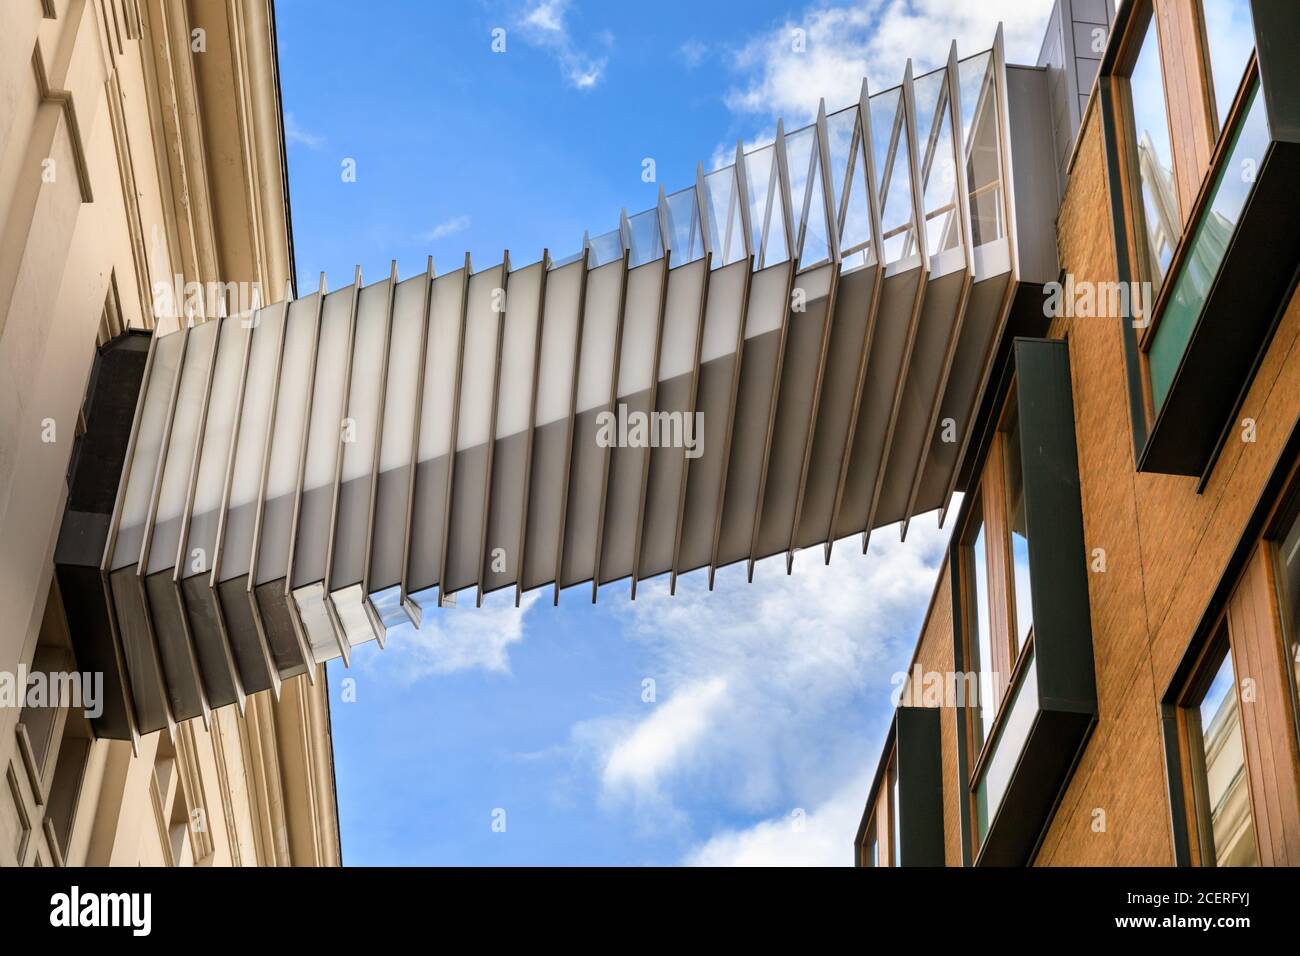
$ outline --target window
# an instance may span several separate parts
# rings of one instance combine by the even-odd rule
[[[1016,397],[1013,387],[988,453],[965,535],[965,588],[968,628],[967,669],[979,673],[979,703],[971,710],[971,752],[978,755],[987,744],[1009,680],[1032,635],[1033,618],[1028,558],[1028,536]]]
[[[1284,656],[1293,707],[1297,715],[1297,732],[1300,733],[1300,508],[1293,507],[1294,514],[1290,515],[1274,544]]]
[[[855,841],[856,864],[864,867],[941,866],[946,862],[943,820],[942,749],[939,708],[900,706],[895,712]]]
[[[6,777],[15,824],[13,850],[18,865],[23,865],[31,832],[31,822],[14,766],[10,764],[7,770]]]
[[[1130,174],[1136,178],[1141,207],[1134,211],[1136,240],[1141,276],[1158,289],[1171,262],[1181,229],[1181,218],[1174,183],[1174,165],[1157,28],[1153,17],[1148,23],[1127,75],[1127,110],[1130,121],[1127,148],[1130,158]]]
[[[858,865],[864,867],[899,866],[901,834],[899,828],[897,808],[899,799],[896,751],[891,742],[885,758],[884,785],[878,786],[870,800],[859,829],[858,844]]]
[[[1116,35],[1122,39],[1103,59],[1099,97],[1107,155],[1118,278],[1130,291],[1132,305],[1125,304],[1124,353],[1137,470],[1208,479],[1278,324],[1276,319],[1292,296],[1295,263],[1300,260],[1300,234],[1294,229],[1300,197],[1293,184],[1300,134],[1291,121],[1300,102],[1300,89],[1291,73],[1293,51],[1300,46],[1300,21],[1292,4],[1255,0],[1208,0],[1174,3],[1132,0],[1116,11]]]
[[[893,759],[890,764],[889,815],[892,826],[891,827],[890,853],[891,865],[896,867],[900,865],[900,853],[901,843],[899,787],[897,760]]]
[[[1255,45],[1255,37],[1249,0],[1206,0],[1201,5],[1208,69],[1216,123],[1216,135],[1221,134],[1227,124],[1227,117],[1240,86]]]
[[[867,835],[865,844],[862,852],[861,865],[865,867],[879,867],[879,847],[877,834],[873,828]]]
[[[984,866],[1029,865],[1097,719],[1086,552],[1083,530],[1067,342],[1015,337],[987,420],[979,427],[981,436],[949,554],[953,608],[953,654],[968,688],[979,688],[959,710],[958,760],[964,791],[960,802],[963,862]],[[906,759],[903,791],[908,793]]]
[[[1300,754],[1297,750],[1296,643],[1297,512],[1300,508],[1300,490],[1292,470],[1292,490],[1262,520],[1263,534],[1244,543],[1233,560],[1236,577],[1220,612],[1204,626],[1205,639],[1193,645],[1182,672],[1189,673],[1166,700],[1166,735],[1170,780],[1176,782],[1173,805],[1183,810],[1175,816],[1179,862],[1208,866],[1300,866]]]
[[[1269,142],[1269,136],[1263,99],[1257,83],[1248,97],[1243,119],[1236,125],[1226,158],[1220,165],[1206,205],[1182,255],[1173,286],[1152,333],[1147,336],[1147,363],[1152,413],[1158,413],[1164,404],[1229,248],[1231,240],[1255,185],[1254,171],[1261,167]]]
[[[1224,639],[1208,661],[1200,682],[1184,709],[1195,812],[1203,865],[1232,866],[1253,866],[1259,863],[1246,771],[1240,706],[1231,653]]]

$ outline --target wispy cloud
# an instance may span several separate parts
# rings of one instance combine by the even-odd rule
[[[682,819],[682,809],[703,798],[709,801],[710,811],[785,816],[793,806],[823,803],[875,757],[858,721],[863,694],[887,701],[892,671],[914,640],[943,555],[947,534],[927,522],[916,522],[905,545],[888,528],[877,532],[867,558],[842,547],[830,568],[821,565],[820,553],[797,560],[794,576],[784,575],[783,558],[761,564],[755,585],[745,584],[743,566],[726,569],[712,594],[701,574],[680,578],[675,598],[663,588],[646,587],[635,603],[617,608],[624,634],[645,647],[659,698],[641,715],[609,716],[574,726],[575,745],[592,760],[607,807],[631,806],[646,830]],[[841,863],[853,833],[834,825]]]
[[[830,110],[847,105],[857,99],[863,76],[875,91],[898,84],[910,57],[917,73],[944,64],[951,40],[956,39],[961,56],[991,47],[999,22],[1003,23],[1009,61],[1034,63],[1053,0],[986,0],[977,4],[955,4],[948,0],[868,0],[843,6],[813,6],[742,43],[735,51],[732,64],[738,80],[726,95],[726,103],[735,113],[785,117],[787,127],[813,119],[822,96]]]
[[[587,90],[596,87],[603,77],[609,57],[589,52],[576,40],[567,21],[569,0],[542,0],[526,6],[517,17],[515,25],[526,42],[548,51],[556,59],[567,82],[576,89]],[[595,43],[607,49],[613,46],[614,38],[608,30],[602,30],[594,36]]]
[[[678,51],[679,57],[688,68],[693,69],[701,64],[710,51],[709,45],[696,38],[691,38],[681,44]]]
[[[420,240],[428,242],[440,240],[462,232],[469,228],[471,224],[471,218],[467,215],[457,215],[444,220],[419,236]]]
[[[408,624],[391,631],[384,654],[369,655],[366,665],[406,686],[428,677],[475,669],[497,672],[509,672],[509,647],[525,638],[524,617],[541,592],[535,591],[523,596],[520,607],[515,608],[512,603],[493,606],[487,602],[483,607],[449,607],[426,611],[423,626],[417,630]]]
[[[766,819],[747,828],[723,829],[686,853],[683,863],[694,866],[841,866],[851,863],[851,839],[860,820],[871,778],[869,770],[852,776],[827,799],[811,808],[796,807],[784,814]]]
[[[325,142],[324,138],[301,127],[297,122],[293,113],[285,113],[284,118],[284,135],[287,143],[303,145],[311,149],[316,149],[322,146]]]

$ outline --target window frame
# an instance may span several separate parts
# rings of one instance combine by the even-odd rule
[[[1153,17],[1175,84],[1165,83],[1166,97],[1174,97],[1180,107],[1169,116],[1174,123],[1173,160],[1184,227],[1166,278],[1139,327],[1129,307],[1121,317],[1134,456],[1139,472],[1195,477],[1203,490],[1233,433],[1233,427],[1287,303],[1298,241],[1292,225],[1300,205],[1292,185],[1300,160],[1300,129],[1291,118],[1300,106],[1300,70],[1288,53],[1300,39],[1300,27],[1284,0],[1248,0],[1256,41],[1220,130],[1210,89],[1213,77],[1204,10],[1198,4],[1156,0],[1132,0],[1117,10],[1111,38],[1099,69],[1098,98],[1118,281],[1124,286],[1143,280],[1134,214],[1135,187],[1125,144],[1132,122],[1125,105],[1123,68],[1132,61]],[[1157,413],[1148,358],[1179,277],[1185,275],[1193,239],[1201,231],[1235,140],[1245,126],[1253,88],[1263,101],[1250,111],[1262,113],[1268,125],[1255,183],[1227,239],[1227,252],[1214,268],[1207,295],[1191,318],[1180,308],[1180,319],[1191,326]],[[1173,361],[1172,349],[1162,359]]]
[[[1014,381],[1024,490],[1028,564],[1033,581],[1030,609],[1035,618],[1032,641],[1026,640],[999,699],[999,711],[990,725],[987,753],[975,754],[970,733],[971,707],[954,707],[958,775],[961,847],[963,865],[1018,866],[1031,863],[1097,723],[1096,680],[1074,404],[1068,340],[1015,336],[1001,356],[975,429],[979,439],[964,471],[962,500],[948,552],[952,608],[954,668],[969,672],[970,602],[962,543],[990,454],[998,450],[997,436]],[[1008,626],[1004,634],[1010,648],[1014,635]],[[981,795],[988,813],[980,814]]]
[[[1220,652],[1231,654],[1236,694],[1245,678],[1252,679],[1255,696],[1249,703],[1239,700],[1243,756],[1259,866],[1294,865],[1300,861],[1300,737],[1300,702],[1295,695],[1292,670],[1287,662],[1286,631],[1282,624],[1276,541],[1300,511],[1300,429],[1296,429],[1287,445],[1207,606],[1207,612],[1166,689],[1161,706],[1175,864],[1182,866],[1206,866],[1206,830],[1198,809],[1197,780],[1198,762],[1191,748],[1187,710],[1212,679],[1209,661],[1221,661]],[[1247,605],[1253,627],[1234,629],[1232,619]],[[1278,737],[1285,741],[1279,752]]]
[[[1018,640],[1007,475],[1008,427],[1018,427],[1018,386],[1013,373],[1007,393],[1002,398],[976,486],[968,492],[973,501],[959,534],[961,560],[959,572],[963,626],[963,661],[969,662],[979,639],[979,623],[975,615],[981,612],[989,613],[989,635],[994,661],[986,662],[976,648],[981,668],[977,683],[981,697],[985,691],[984,670],[991,662],[994,666],[990,683],[995,703],[977,746],[970,702],[966,702],[966,746],[974,758],[964,784],[973,819],[977,784],[983,775],[1009,709],[1008,705],[1033,655],[1033,625],[1022,646]],[[980,601],[974,601],[977,583],[974,568],[977,527],[983,527],[987,590]],[[999,612],[995,619],[990,613],[995,609]]]
[[[1146,212],[1141,193],[1141,179],[1137,155],[1135,112],[1133,106],[1131,76],[1148,36],[1155,36],[1165,122],[1170,144],[1171,179],[1175,211],[1179,218],[1177,235],[1171,237],[1171,263],[1159,279],[1160,297],[1164,295],[1177,265],[1189,217],[1183,209],[1177,186],[1185,159],[1181,158],[1175,143],[1166,63],[1168,59],[1164,39],[1152,0],[1130,0],[1134,10],[1121,39],[1120,51],[1110,77],[1102,77],[1111,83],[1115,112],[1114,129],[1110,131],[1117,155],[1122,205],[1130,213],[1124,217],[1130,254],[1129,268],[1138,281],[1154,283],[1145,251]],[[1153,323],[1149,321],[1139,332],[1140,339],[1148,338]],[[1159,311],[1153,302],[1152,316]]]
[[[1233,676],[1232,693],[1237,697],[1238,715],[1237,733],[1242,736],[1240,686],[1238,666],[1228,633],[1226,620],[1221,619],[1212,639],[1203,648],[1192,675],[1184,685],[1176,711],[1179,744],[1184,754],[1181,784],[1183,790],[1187,832],[1193,838],[1190,847],[1198,866],[1217,866],[1217,848],[1214,841],[1213,822],[1209,807],[1208,774],[1203,752],[1204,728],[1198,727],[1200,706],[1224,662],[1230,662]],[[1256,860],[1262,859],[1258,831],[1254,825],[1254,810],[1251,791],[1253,787],[1243,739],[1242,744],[1248,807],[1252,821],[1252,839],[1255,844]]]
[[[894,712],[854,841],[855,865],[889,867],[940,866],[946,863],[946,840],[944,828],[941,710],[936,707],[898,706]],[[874,841],[876,853],[873,863],[868,856]],[[907,812],[903,813],[902,802],[907,804]]]

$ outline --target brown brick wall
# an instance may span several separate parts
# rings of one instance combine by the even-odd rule
[[[1240,416],[1256,420],[1256,442],[1228,441],[1202,494],[1197,493],[1197,479],[1135,473],[1121,325],[1113,318],[1055,319],[1049,335],[1069,340],[1086,548],[1105,550],[1106,572],[1088,574],[1100,720],[1062,799],[1035,862],[1040,865],[1168,865],[1174,862],[1158,704],[1201,621],[1300,413],[1300,297],[1295,296],[1251,386]],[[1061,266],[1078,281],[1117,280],[1105,159],[1098,113],[1094,108],[1086,115],[1076,160],[1057,220]],[[952,667],[952,627],[947,566],[918,644],[917,659],[927,671]],[[944,714],[942,743],[945,774],[945,826],[949,864],[960,864],[959,801],[954,714]]]

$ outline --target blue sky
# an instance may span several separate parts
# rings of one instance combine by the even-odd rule
[[[711,595],[698,575],[685,577],[671,600],[664,580],[643,584],[634,603],[616,586],[593,608],[585,588],[563,594],[559,609],[533,596],[517,611],[504,596],[444,611],[421,632],[396,633],[382,652],[370,644],[354,654],[352,668],[330,664],[331,702],[344,859],[349,864],[512,864],[845,863],[888,718],[891,674],[905,668],[931,595],[946,536],[929,516],[916,521],[904,546],[893,528],[878,531],[865,558],[854,540],[837,545],[831,567],[804,553],[788,578],[781,560],[761,564],[751,586],[738,566],[722,572]],[[383,277],[395,257],[402,277],[423,271],[429,253],[443,272],[457,267],[468,249],[477,270],[498,263],[506,247],[517,264],[578,251],[585,228],[598,235],[655,201],[659,182],[669,191],[691,184],[697,163],[734,150],[736,141],[770,137],[778,115],[791,127],[810,120],[822,95],[831,110],[855,99],[864,72],[876,90],[897,82],[909,55],[920,70],[942,62],[954,36],[963,55],[989,47],[998,19],[1005,19],[1009,59],[1035,60],[1051,0],[997,0],[980,4],[890,0],[847,4],[733,3],[397,2],[352,3],[279,0],[276,5],[298,277],[304,291],[325,271],[330,289],[348,283],[358,262],[367,282]],[[657,183],[641,179],[646,158],[654,159]],[[505,30],[505,53],[491,50],[497,28]],[[355,161],[355,183],[340,177],[346,160]],[[795,29],[804,30],[805,50],[791,50]]]

